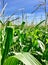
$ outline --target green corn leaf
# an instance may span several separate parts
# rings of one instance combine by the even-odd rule
[[[45,21],[44,19],[43,21],[42,21],[38,24],[34,27],[36,28],[37,27]]]
[[[14,57],[10,57],[7,59],[6,60],[3,65],[17,65],[19,62],[19,60]]]
[[[5,30],[7,37],[6,36],[5,48],[2,56],[1,65],[3,65],[5,59],[9,51],[10,45],[12,44],[13,36],[13,29],[9,27],[6,27],[6,30]]]
[[[38,39],[38,43],[43,53],[45,50],[45,46],[43,42],[39,40]]]
[[[15,53],[15,55],[13,56],[8,57],[5,61],[3,65],[17,65],[16,62],[18,62],[13,60],[16,59],[17,61],[17,59],[24,63],[26,65],[42,65],[34,56],[29,54],[30,53]]]

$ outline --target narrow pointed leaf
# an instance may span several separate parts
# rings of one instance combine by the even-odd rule
[[[15,53],[16,55],[12,56],[5,60],[4,65],[15,65],[15,64],[12,64],[12,62],[11,62],[13,60],[13,58],[16,58],[16,60],[18,59],[19,60],[24,63],[25,65],[41,65],[41,63],[33,55],[31,55],[29,53]],[[13,63],[17,63],[15,61]],[[11,58],[12,58],[12,59]]]
[[[6,38],[5,47],[2,57],[1,65],[3,65],[5,59],[9,51],[10,45],[12,44],[13,36],[13,29],[9,27],[7,27],[5,31],[7,36]]]

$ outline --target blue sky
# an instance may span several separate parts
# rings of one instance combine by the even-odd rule
[[[43,10],[44,6],[40,7],[34,14],[33,16],[31,13],[42,1],[43,2],[45,1],[43,0],[4,0],[4,3],[7,3],[7,6],[5,12],[5,16],[10,16],[14,11],[19,9],[24,8],[24,14],[27,13],[30,17],[35,16],[37,16],[37,18],[41,16],[42,15],[44,19],[44,8]],[[2,8],[2,0],[0,0],[0,12]],[[21,11],[19,11],[15,14],[17,15],[21,15]],[[47,6],[46,10],[48,11],[48,0],[47,1]],[[30,18],[28,19],[32,19],[34,18]],[[40,2],[40,1],[41,1],[41,2]]]

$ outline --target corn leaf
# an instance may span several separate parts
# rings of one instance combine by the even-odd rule
[[[1,65],[3,65],[5,59],[9,51],[10,45],[12,44],[13,36],[13,29],[9,27],[6,27],[6,30],[5,30],[7,37],[6,36],[5,48],[2,56]]]
[[[18,65],[16,63],[18,62],[16,61],[14,61],[16,57],[16,60],[18,59],[19,60],[25,64],[26,65],[42,65],[32,54],[31,56],[28,52],[26,53],[15,53],[15,55],[13,56],[8,57],[8,59],[6,59],[3,65]]]

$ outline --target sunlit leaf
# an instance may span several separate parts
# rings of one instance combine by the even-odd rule
[[[26,65],[42,65],[36,58],[28,53],[14,53],[17,55],[12,56],[5,60],[4,65],[16,65],[16,61],[17,62],[15,59],[15,58],[19,60],[25,64]],[[14,60],[15,60],[15,61],[14,62]]]

